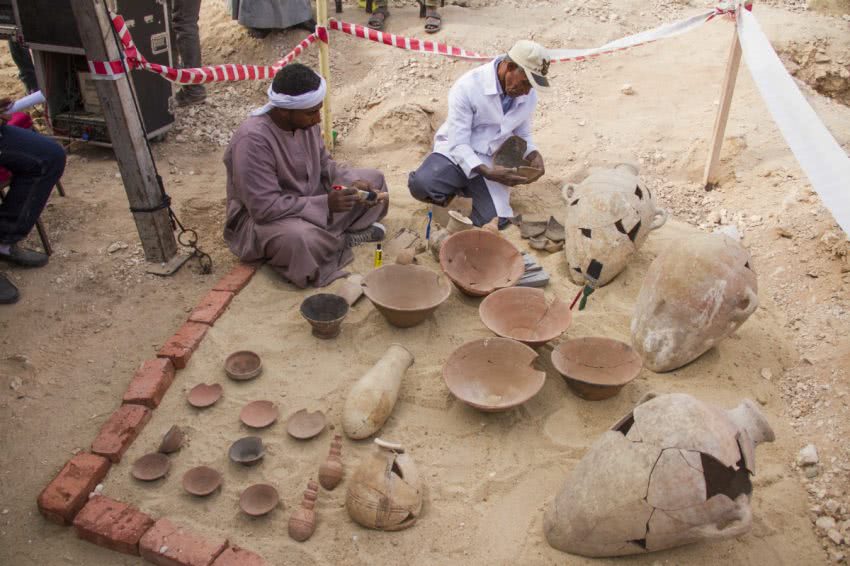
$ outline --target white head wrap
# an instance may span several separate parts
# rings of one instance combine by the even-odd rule
[[[274,108],[278,108],[300,110],[304,110],[312,108],[320,104],[325,97],[327,88],[325,79],[320,76],[320,85],[316,90],[293,96],[275,92],[271,84],[267,91],[269,102],[263,106],[251,112],[252,117],[267,113]]]

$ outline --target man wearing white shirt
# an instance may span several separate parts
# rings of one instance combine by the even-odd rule
[[[535,181],[544,173],[543,159],[532,140],[531,123],[537,100],[536,90],[550,86],[546,77],[550,59],[544,47],[532,41],[522,40],[516,43],[505,56],[471,70],[458,79],[449,92],[449,107],[447,119],[437,132],[433,151],[415,172],[410,173],[408,184],[411,194],[418,200],[445,206],[458,194],[473,199],[471,219],[476,226],[481,226],[498,216],[500,228],[514,215],[510,205],[510,187]],[[517,135],[527,143],[525,159],[541,173],[530,180],[513,169],[493,164],[493,155],[506,140]]]

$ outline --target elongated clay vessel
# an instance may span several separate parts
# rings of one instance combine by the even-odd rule
[[[342,444],[340,435],[335,435],[330,447],[329,454],[325,462],[320,465],[318,477],[319,482],[324,489],[331,491],[341,482],[344,474],[341,458],[341,452]]]
[[[597,440],[570,474],[564,487],[545,512],[544,531],[550,545],[565,552],[591,557],[605,557],[644,553],[697,542],[741,536],[751,528],[750,498],[752,491],[750,476],[755,470],[755,448],[759,443],[774,441],[773,431],[755,404],[746,398],[736,409],[726,411],[685,394],[650,395]]]
[[[346,507],[351,518],[362,526],[378,530],[391,531],[401,530],[414,525],[422,509],[422,493],[419,473],[411,457],[405,453],[403,446],[375,439],[376,449],[357,469],[349,483],[346,499]]]
[[[344,406],[342,420],[343,430],[350,439],[364,439],[378,432],[390,415],[396,402],[404,374],[414,361],[413,355],[405,348],[399,344],[392,344],[374,366],[355,383],[348,395]]]
[[[573,282],[579,285],[589,284],[595,287],[605,285],[624,269],[634,254],[642,245],[651,231],[661,227],[666,222],[666,211],[656,208],[655,200],[650,190],[640,182],[637,168],[628,164],[620,164],[613,168],[592,169],[588,176],[579,184],[569,184],[564,187],[563,194],[567,204],[567,212],[565,220],[565,254],[568,265],[568,275]]]
[[[673,244],[656,258],[650,266],[638,297],[631,325],[631,334],[633,345],[643,359],[646,367],[656,372],[672,371],[694,360],[740,327],[758,307],[757,276],[753,270],[749,252],[737,241],[722,234],[701,234],[690,237],[686,242]]]
[[[318,495],[319,486],[316,482],[311,480],[308,484],[307,488],[304,493],[302,502],[300,507],[294,510],[288,522],[288,533],[291,538],[299,542],[303,542],[309,539],[315,531],[316,521],[315,503]]]

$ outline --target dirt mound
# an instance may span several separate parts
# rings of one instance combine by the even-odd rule
[[[373,148],[394,147],[400,145],[414,144],[426,149],[431,146],[436,128],[434,122],[434,109],[414,103],[401,103],[381,110],[377,117],[366,120],[371,136],[368,145]]]
[[[843,54],[841,49],[831,49],[828,40],[819,39],[811,42],[800,43],[792,42],[786,48],[781,50],[780,54],[790,72],[820,93],[846,105],[850,105],[850,62],[846,58],[846,50]]]

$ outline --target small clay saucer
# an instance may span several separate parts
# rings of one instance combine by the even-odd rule
[[[638,353],[628,344],[612,339],[600,337],[584,337],[563,341],[553,351],[550,358],[557,371],[562,374],[570,388],[579,396],[588,400],[603,400],[616,395],[625,385],[633,380],[639,375],[642,365],[642,360]]]
[[[182,484],[185,490],[192,495],[201,496],[206,496],[214,492],[221,484],[222,478],[219,472],[207,466],[199,466],[189,470],[183,475]]]
[[[173,425],[164,436],[159,446],[158,451],[164,454],[170,454],[179,450],[182,446],[185,436],[182,430],[177,425]]]
[[[190,390],[187,399],[190,404],[197,408],[206,408],[216,403],[221,398],[223,391],[221,384],[214,384],[210,385],[204,384],[198,384]]]
[[[253,466],[260,462],[264,456],[264,449],[261,437],[252,436],[244,437],[234,442],[231,446],[228,453],[231,461],[247,466]]]
[[[132,476],[137,479],[143,481],[153,481],[161,478],[165,476],[169,470],[171,462],[167,456],[159,452],[153,452],[145,455],[139,458],[133,463],[131,471]]]
[[[261,516],[270,512],[278,505],[279,497],[277,490],[273,486],[266,484],[255,484],[245,489],[242,493],[239,500],[239,504],[242,511],[251,516]]]
[[[232,380],[243,381],[254,379],[262,373],[262,363],[259,355],[251,351],[244,350],[235,352],[229,355],[225,361],[225,372]]]
[[[315,437],[323,431],[326,425],[326,419],[323,411],[317,411],[310,413],[306,409],[302,409],[291,415],[287,422],[287,432],[293,437],[300,440],[306,440]]]
[[[247,426],[253,428],[264,428],[271,425],[277,420],[279,413],[278,409],[271,401],[263,400],[251,402],[244,406],[240,413],[240,420]]]

